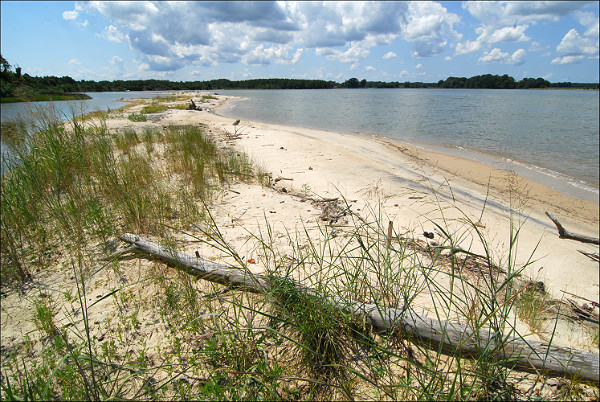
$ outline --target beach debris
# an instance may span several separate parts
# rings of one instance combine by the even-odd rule
[[[553,217],[550,213],[546,211],[545,213],[553,222],[557,228],[559,234],[559,238],[569,239],[578,241],[586,243],[590,243],[600,245],[600,238],[594,238],[590,236],[575,234],[576,233],[569,232],[563,227],[557,219]]]
[[[527,286],[533,290],[538,292],[542,294],[544,294],[546,293],[546,289],[545,285],[543,281],[532,281],[527,284]]]
[[[429,239],[433,239],[434,238],[434,234],[435,233],[431,232],[424,231],[423,234],[423,236]]]
[[[194,101],[193,102],[193,98],[191,101],[190,99],[190,104],[188,105],[187,110],[202,110],[202,108],[198,108]]]
[[[403,309],[385,307],[346,299],[340,300],[338,296],[334,301],[351,314],[379,331],[402,331],[410,341],[441,350],[446,354],[477,358],[483,351],[487,352],[491,351],[499,357],[498,362],[513,369],[537,373],[564,375],[570,377],[576,375],[580,378],[596,384],[600,383],[600,366],[597,354],[569,348],[508,336],[498,343],[498,333],[489,327],[471,328],[449,321],[438,320]],[[198,259],[179,251],[158,244],[126,232],[118,238],[132,245],[135,250],[149,255],[179,267],[186,267],[188,271],[207,280],[227,285],[227,289],[245,289],[252,292],[265,293],[271,291],[273,282],[271,278],[227,265],[203,259]],[[308,294],[316,294],[317,290],[297,284],[296,288]]]
[[[600,260],[600,254],[598,253],[587,252],[582,250],[578,250],[579,252],[597,262],[599,262]]]
[[[282,180],[285,180],[292,181],[295,179],[291,178],[287,178],[280,176],[278,176],[278,177],[274,179],[275,184],[276,183]]]

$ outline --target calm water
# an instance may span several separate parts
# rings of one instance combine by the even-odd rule
[[[474,90],[446,89],[340,89],[336,90],[246,90],[242,91],[222,90],[217,93],[244,97],[244,100],[231,102],[221,113],[236,118],[365,135],[377,135],[476,160],[526,176],[577,197],[598,202],[599,172],[599,91]],[[123,99],[157,96],[161,91],[89,93],[93,100],[70,102],[55,102],[56,107],[69,118],[74,107],[76,113],[119,108],[124,105]],[[6,121],[26,112],[30,105],[18,103],[1,105],[1,120]]]
[[[217,91],[223,94],[245,97],[240,101],[234,101],[220,112],[231,117],[281,124],[368,135],[377,135],[477,160],[505,169],[509,169],[577,197],[598,201],[599,163],[599,92],[594,91],[478,90],[444,89],[342,89],[338,90],[273,90]]]
[[[99,110],[116,109],[127,104],[122,100],[137,98],[150,98],[160,93],[155,91],[139,91],[133,92],[91,92],[86,94],[93,98],[88,100],[51,102],[57,108],[57,111],[69,119],[72,117],[74,111],[76,115]],[[33,108],[42,107],[50,102],[32,102],[31,104],[25,103],[19,103],[1,104],[1,120],[4,122],[12,120],[19,117],[26,117],[27,113]]]

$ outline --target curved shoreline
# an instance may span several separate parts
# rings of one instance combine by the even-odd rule
[[[579,197],[570,193],[556,189],[545,183],[534,179],[512,170],[497,167],[492,164],[480,161],[474,158],[464,157],[451,152],[444,152],[429,148],[424,144],[415,145],[398,140],[377,135],[368,136],[361,134],[283,125],[259,121],[252,121],[252,123],[325,132],[336,134],[353,136],[370,141],[380,142],[403,153],[409,157],[419,159],[421,163],[426,163],[430,166],[443,171],[466,182],[470,182],[484,187],[488,185],[497,192],[508,195],[511,188],[508,182],[508,177],[517,177],[522,186],[528,189],[527,195],[523,194],[519,197],[527,196],[536,202],[538,208],[548,207],[566,214],[568,218],[584,225],[591,224],[597,226],[599,222],[599,203],[598,195],[586,190],[590,197]],[[240,97],[225,95],[218,95],[223,98],[211,113],[226,118],[233,118],[219,112],[229,106],[229,101],[245,99]],[[465,149],[465,153],[478,152]],[[490,158],[501,159],[490,154]],[[540,216],[543,221],[547,220],[544,216]],[[573,184],[563,182],[565,186]],[[557,182],[563,180],[556,178]],[[408,153],[402,150],[410,150]]]
[[[412,139],[408,141],[381,133],[359,132],[355,131],[331,129],[308,123],[310,125],[296,124],[290,125],[302,128],[343,133],[362,136],[368,138],[385,138],[395,142],[420,148],[434,152],[447,154],[461,158],[479,162],[493,168],[513,172],[530,180],[544,184],[568,196],[600,204],[598,184],[594,180],[577,178],[554,168],[530,162],[526,159],[519,159],[510,155],[505,155],[487,151],[467,148],[450,144],[441,144]],[[268,124],[289,125],[289,123],[272,120],[255,120],[246,113],[245,117],[235,113],[230,101],[238,101],[250,99],[241,95],[219,94],[228,98],[226,102],[218,108],[219,114],[223,116],[236,119],[241,118]]]

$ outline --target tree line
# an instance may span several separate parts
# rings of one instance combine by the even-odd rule
[[[598,83],[581,84],[567,82],[551,83],[542,78],[525,78],[519,81],[505,74],[501,76],[488,74],[471,77],[449,77],[436,83],[412,82],[391,82],[359,80],[353,77],[341,83],[329,80],[271,78],[243,80],[239,81],[224,79],[216,79],[204,81],[175,81],[151,79],[141,80],[116,80],[110,81],[76,80],[68,76],[59,77],[53,76],[31,76],[27,73],[23,74],[20,67],[13,68],[7,60],[1,56],[0,82],[2,101],[40,100],[39,95],[63,96],[86,92],[185,90],[249,89],[321,89],[344,88],[475,88],[502,89],[557,88],[575,88],[598,89]]]

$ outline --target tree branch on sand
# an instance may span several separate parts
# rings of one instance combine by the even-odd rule
[[[330,301],[354,315],[365,319],[374,329],[382,331],[399,331],[407,335],[411,340],[435,349],[440,349],[448,354],[462,356],[478,356],[493,350],[499,363],[513,369],[537,373],[574,376],[598,384],[600,380],[600,362],[597,354],[525,340],[520,337],[505,337],[485,327],[473,329],[452,322],[437,320],[402,309],[395,309],[329,296]],[[192,256],[141,238],[135,235],[126,233],[120,236],[121,240],[131,244],[136,250],[180,267],[207,280],[258,293],[268,292],[276,282],[271,277],[253,274],[246,269],[217,263],[203,259],[198,255]],[[298,285],[300,290],[316,294],[316,290]]]
[[[548,212],[546,211],[545,213],[553,222],[558,229],[559,237],[560,238],[575,240],[586,243],[597,244],[595,245],[600,245],[600,239],[589,236],[576,234],[568,231],[561,225],[559,221]]]

